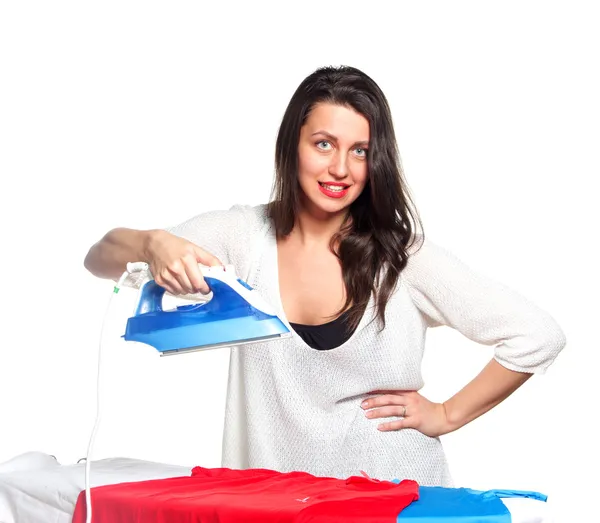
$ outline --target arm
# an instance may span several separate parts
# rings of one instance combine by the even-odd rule
[[[384,395],[365,401],[364,408],[379,407],[379,412],[367,413],[368,417],[401,416],[401,420],[381,424],[381,430],[396,430],[410,427],[434,437],[456,430],[485,413],[500,403],[521,386],[534,373],[544,373],[567,343],[564,334],[550,315],[513,290],[472,270],[450,253],[427,240],[420,250],[409,258],[409,262],[401,277],[413,301],[428,327],[449,326],[475,342],[494,347],[494,358],[471,382],[444,403],[433,403],[414,391],[378,391]]]
[[[205,212],[169,229],[139,230],[120,228],[111,230],[99,241],[91,247],[84,261],[85,266],[93,275],[104,278],[118,279],[126,269],[127,263],[140,261],[148,263],[150,272],[158,284],[174,295],[204,293],[208,293],[209,289],[197,264],[208,266],[221,265],[235,261],[237,265],[242,265],[246,257],[238,255],[238,251],[243,251],[248,248],[244,243],[252,233],[256,220],[252,218],[257,213],[247,206],[233,206],[231,209]]]
[[[99,241],[91,247],[84,261],[85,268],[95,276],[108,279],[118,279],[125,270],[127,263],[138,261],[150,263],[149,246],[153,238],[159,231],[145,231],[123,228],[118,228],[110,231]]]
[[[85,267],[93,274],[99,277],[117,279],[124,273],[128,262],[139,261],[148,263],[149,269],[156,282],[173,295],[201,293],[206,294],[210,291],[202,275],[198,265],[223,265],[217,258],[190,241],[163,230],[154,230],[144,231],[122,228],[112,230],[91,248],[84,262]]]
[[[444,403],[436,403],[429,400],[416,391],[374,391],[381,395],[365,400],[361,406],[367,410],[366,417],[373,418],[399,416],[403,419],[381,423],[378,430],[389,431],[413,428],[431,437],[438,437],[456,430],[487,412],[500,403],[527,381],[533,374],[513,371],[504,367],[493,358],[476,377],[460,391]]]
[[[533,374],[513,371],[502,366],[493,358],[477,376],[462,389],[443,404],[446,421],[446,427],[442,430],[443,434],[454,431],[474,420],[502,402],[527,381]]]
[[[426,239],[421,249],[410,257],[407,267],[401,276],[415,305],[423,317],[428,327],[447,326],[456,330],[470,340],[493,348],[494,359],[506,369],[529,374],[543,374],[554,361],[566,344],[566,338],[561,328],[550,314],[514,290],[472,269],[448,251]]]

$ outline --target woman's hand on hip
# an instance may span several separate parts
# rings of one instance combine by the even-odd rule
[[[374,396],[364,400],[360,407],[366,410],[365,414],[367,418],[372,419],[395,417],[400,419],[385,422],[377,426],[380,431],[394,431],[409,428],[414,429],[430,437],[437,437],[450,432],[444,404],[432,402],[416,391],[373,391]]]

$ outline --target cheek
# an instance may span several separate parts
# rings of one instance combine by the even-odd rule
[[[366,162],[357,166],[353,173],[353,178],[355,183],[361,187],[361,188],[365,186],[368,180],[368,168]]]
[[[320,176],[322,174],[323,170],[327,168],[327,160],[321,155],[301,148],[299,151],[298,163],[299,161],[299,176],[302,178],[312,178]]]

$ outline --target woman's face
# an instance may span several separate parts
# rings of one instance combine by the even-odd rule
[[[319,215],[335,214],[347,208],[362,192],[368,180],[367,155],[369,136],[369,123],[365,117],[348,107],[326,103],[319,103],[314,106],[301,130],[298,148],[299,168],[299,183],[304,194],[302,202],[306,209]]]

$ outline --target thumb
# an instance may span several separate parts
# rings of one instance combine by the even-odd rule
[[[196,257],[196,261],[206,266],[222,266],[224,265],[218,258],[199,247],[194,246],[194,252]]]

